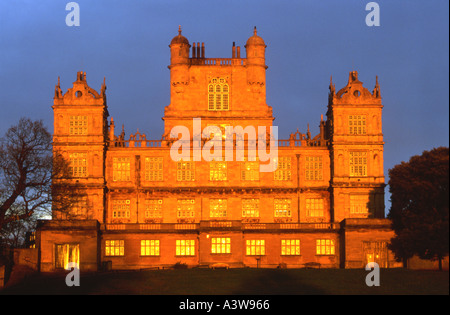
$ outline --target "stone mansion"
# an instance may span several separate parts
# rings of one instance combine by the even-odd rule
[[[138,132],[126,136],[124,128],[117,127],[107,108],[105,82],[99,92],[88,86],[85,72],[78,72],[73,86],[63,93],[58,79],[53,102],[54,122],[53,149],[68,161],[70,177],[54,180],[54,185],[68,187],[79,196],[70,209],[63,211],[54,203],[52,220],[40,220],[36,234],[40,271],[51,271],[66,268],[69,262],[78,263],[80,270],[165,268],[181,262],[189,267],[224,267],[299,268],[318,265],[324,268],[362,268],[369,262],[376,262],[382,267],[399,267],[386,245],[394,235],[384,214],[385,179],[383,169],[382,101],[378,79],[372,91],[363,86],[356,71],[350,71],[347,85],[338,90],[330,80],[327,109],[318,124],[320,132],[316,135],[296,131],[287,139],[279,139],[269,132],[274,127],[272,109],[266,102],[266,45],[255,29],[245,44],[245,54],[233,43],[230,58],[206,58],[204,43],[190,43],[180,30],[170,43],[170,104],[164,108],[164,128],[160,139],[150,139]],[[266,162],[259,155],[252,159],[250,153],[256,141],[259,153],[275,149],[277,154]],[[221,153],[208,160],[198,153],[212,152],[204,147],[212,140],[225,140],[212,147]],[[249,132],[262,127],[267,131],[266,136],[255,139]],[[191,137],[182,139],[173,130],[188,130]],[[186,142],[192,144],[182,153],[175,146]],[[273,171],[262,171],[262,167],[271,161],[275,166]],[[234,157],[239,144],[244,153],[242,160]],[[232,159],[221,158],[231,151]]]

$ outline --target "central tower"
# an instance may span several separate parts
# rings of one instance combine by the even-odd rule
[[[221,127],[230,126],[264,126],[268,129],[272,124],[273,119],[272,108],[266,104],[266,76],[265,52],[266,46],[263,39],[257,35],[256,26],[253,35],[246,41],[246,58],[241,57],[240,47],[233,44],[230,58],[206,58],[204,43],[196,42],[191,45],[186,37],[182,36],[180,27],[177,35],[172,40],[169,46],[171,53],[171,63],[168,68],[170,69],[171,99],[170,105],[165,107],[165,113],[163,119],[165,123],[164,137],[168,137],[173,127],[181,125],[187,127],[192,132],[194,118],[202,118],[202,130],[209,125],[213,125]]]

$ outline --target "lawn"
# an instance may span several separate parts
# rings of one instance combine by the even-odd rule
[[[165,295],[318,295],[376,295],[380,294],[387,295],[397,294],[408,295],[449,295],[449,271],[416,271],[401,269],[380,269],[380,286],[367,287],[365,280],[370,271],[360,270],[324,269],[245,269],[218,270],[206,269],[123,271],[116,271],[97,273],[85,273],[81,271],[80,286],[67,287],[65,283],[66,273],[52,274],[32,274],[20,282],[0,290],[0,294],[65,294],[102,294]]]

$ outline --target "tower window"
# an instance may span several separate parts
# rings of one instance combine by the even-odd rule
[[[350,215],[353,217],[367,217],[371,211],[371,204],[369,195],[350,195]]]
[[[349,134],[353,134],[357,135],[366,134],[366,116],[364,115],[349,115],[348,118],[349,130]]]
[[[72,135],[87,135],[88,124],[88,120],[87,116],[70,116],[69,121],[69,134]]]
[[[210,82],[208,86],[208,110],[213,111],[225,111],[229,110],[229,86],[227,83],[226,79],[222,78],[213,78]]]
[[[361,176],[367,176],[367,153],[363,151],[352,151],[354,152],[350,152],[350,176],[354,177]]]
[[[88,176],[87,169],[87,153],[70,153],[69,158],[69,171],[71,175],[75,178],[86,177]]]

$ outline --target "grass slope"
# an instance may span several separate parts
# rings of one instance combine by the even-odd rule
[[[0,294],[37,294],[41,295],[50,294],[54,295],[61,294],[89,294],[178,295],[335,295],[374,295],[378,294],[389,295],[397,294],[406,295],[449,295],[449,271],[416,271],[401,269],[380,269],[380,287],[370,287],[366,285],[365,279],[369,272],[364,270],[325,269],[317,270],[295,269],[244,269],[217,270],[203,269],[137,271],[119,271],[103,273],[81,273],[80,287],[67,287],[64,281],[67,273],[51,274],[36,274],[28,276],[20,282],[0,290]]]

